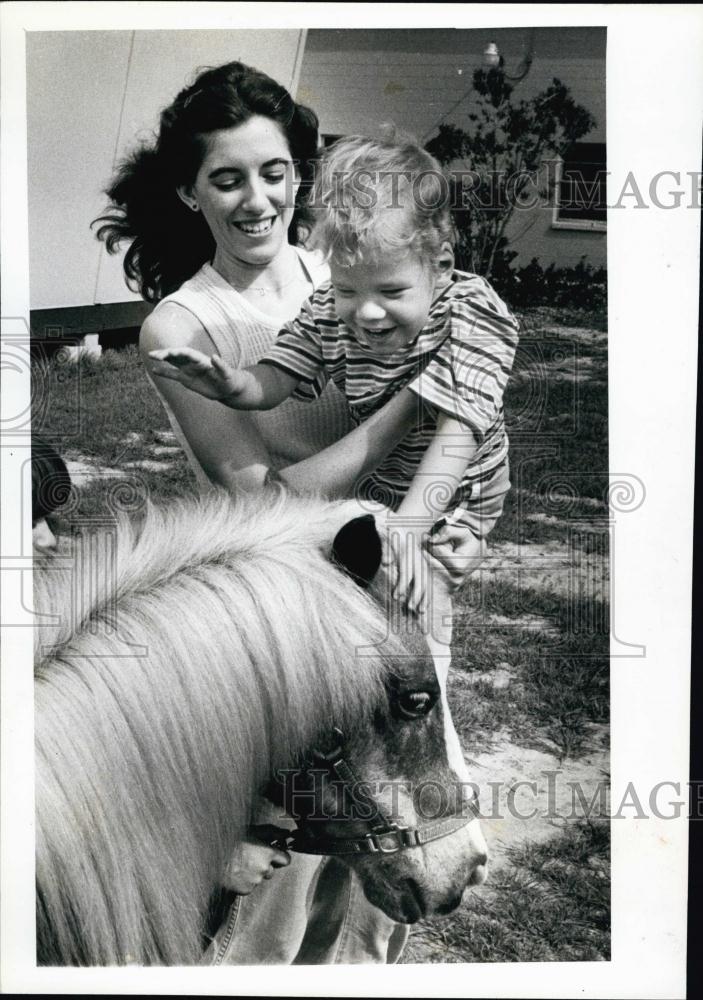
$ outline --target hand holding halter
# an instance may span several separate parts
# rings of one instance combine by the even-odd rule
[[[252,838],[260,841],[269,847],[282,852],[289,852],[291,849],[291,844],[295,838],[295,831],[270,824],[262,824],[258,825],[250,826],[248,832]]]
[[[282,835],[268,842],[288,852],[333,856],[367,854],[391,854],[423,845],[450,835],[465,826],[480,814],[477,795],[473,791],[470,799],[464,798],[459,813],[448,815],[416,827],[409,827],[396,823],[359,781],[345,757],[345,736],[338,727],[332,729],[332,749],[328,751],[314,750],[304,769],[327,771],[331,780],[338,782],[345,787],[355,805],[361,806],[367,814],[368,832],[358,836],[342,838],[312,832],[304,819],[295,831],[280,830],[274,826],[267,828]]]
[[[238,844],[228,864],[225,877],[225,887],[238,895],[248,895],[263,881],[273,877],[277,869],[286,867],[290,864],[291,858],[281,834],[288,832],[267,824],[249,827],[246,838]]]

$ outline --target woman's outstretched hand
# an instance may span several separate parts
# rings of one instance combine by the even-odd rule
[[[246,379],[242,371],[229,367],[217,354],[210,357],[196,350],[184,348],[151,351],[148,355],[151,361],[150,370],[153,375],[179,382],[183,386],[209,399],[222,401],[230,397],[235,398],[245,387]]]

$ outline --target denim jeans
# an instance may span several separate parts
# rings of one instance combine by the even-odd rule
[[[337,859],[294,854],[290,866],[277,872],[271,880],[262,883],[249,896],[237,896],[203,958],[203,963],[214,965],[384,963],[397,963],[408,937],[408,927],[395,922],[367,901],[357,876]]]

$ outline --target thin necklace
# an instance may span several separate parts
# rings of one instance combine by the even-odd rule
[[[248,285],[239,287],[231,281],[230,282],[235,289],[240,292],[247,291],[255,291],[262,297],[271,292],[279,293],[295,283],[308,283],[308,278],[304,275],[298,275],[287,282],[283,284],[275,286],[266,286]]]
[[[310,283],[309,277],[301,264],[300,259],[296,253],[295,258],[295,275],[288,281],[282,284],[274,286],[246,285],[242,286],[236,284],[232,278],[225,278],[233,288],[239,292],[250,291],[257,292],[261,298],[268,294],[274,293],[278,294],[295,283]]]

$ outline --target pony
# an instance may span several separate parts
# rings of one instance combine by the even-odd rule
[[[461,810],[468,777],[452,725],[443,684],[421,635],[391,636],[378,590],[380,544],[372,515],[360,516],[357,503],[289,496],[275,490],[234,502],[222,493],[148,508],[140,519],[122,519],[114,529],[79,534],[68,557],[57,557],[35,568],[35,714],[37,957],[40,965],[198,964],[210,905],[235,844],[244,836],[262,793],[294,810],[301,823],[297,848],[312,853],[340,853],[357,871],[369,900],[405,923],[455,908],[467,886],[484,880],[487,854],[478,821]],[[419,795],[430,788],[460,787],[462,803],[446,795],[426,826]],[[336,538],[355,564],[346,569],[330,559]],[[340,807],[340,781],[358,808]],[[308,795],[315,804],[306,810],[299,803]]]

